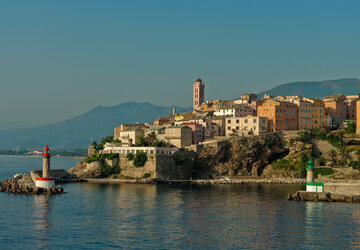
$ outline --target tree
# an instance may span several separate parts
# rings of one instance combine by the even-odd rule
[[[146,136],[146,141],[148,145],[150,145],[155,142],[157,138],[156,137],[155,132],[152,132]]]
[[[328,154],[329,157],[331,161],[332,166],[336,164],[337,155],[337,151],[336,151],[333,149],[329,151]]]
[[[232,137],[237,137],[238,135],[237,131],[234,129],[232,129],[232,133],[229,135]]]
[[[348,134],[352,134],[356,133],[356,126],[355,122],[350,122],[352,123],[348,123],[347,125],[348,126],[344,128],[345,133]]]
[[[345,147],[341,147],[340,150],[340,157],[342,164],[347,165],[348,163],[351,159],[351,157],[349,152]]]
[[[95,141],[94,140],[91,144],[94,149],[97,149],[98,143]]]
[[[138,152],[138,154],[137,152],[133,161],[133,163],[135,167],[139,167],[144,166],[147,160],[147,154],[144,152]]]
[[[148,144],[144,136],[143,135],[139,135],[138,137],[137,135],[137,141],[136,145],[139,146],[143,147],[148,146]]]
[[[150,145],[153,147],[167,147],[168,146],[166,142],[164,141],[155,141]]]

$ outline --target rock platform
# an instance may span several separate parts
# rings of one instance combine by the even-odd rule
[[[347,195],[337,194],[326,192],[314,192],[298,191],[294,194],[288,194],[287,200],[303,201],[324,202],[341,202],[356,203],[360,203],[360,194],[359,196],[351,195]]]
[[[36,187],[31,178],[29,174],[18,174],[13,177],[14,178],[6,179],[2,182],[0,182],[0,192],[6,192],[16,194],[40,195],[45,194],[62,194],[64,193],[63,189],[60,185],[56,187],[52,185],[49,190],[42,188]]]

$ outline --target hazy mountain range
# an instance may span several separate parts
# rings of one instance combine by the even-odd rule
[[[302,95],[306,97],[323,97],[330,94],[341,93],[348,95],[355,95],[360,92],[360,80],[353,78],[347,78],[345,79],[333,80],[317,81],[295,82],[282,84],[276,87],[258,94],[258,98],[262,98],[265,93],[270,94],[274,96],[297,95]]]
[[[42,148],[46,143],[53,148],[64,149],[75,149],[87,147],[90,143],[91,139],[97,140],[108,135],[113,135],[114,127],[118,126],[123,123],[128,123],[143,122],[152,123],[157,118],[161,116],[169,116],[172,112],[173,107],[166,107],[158,106],[148,103],[143,103],[127,102],[119,105],[108,107],[99,106],[79,116],[58,123],[27,129],[13,129],[0,131],[0,149],[27,148]],[[180,107],[175,107],[177,111],[183,112],[190,110]]]
[[[13,129],[0,131],[0,150],[4,149],[25,148],[42,148],[45,144],[49,144],[52,148],[63,149],[74,149],[83,148],[89,145],[92,139],[97,140],[108,135],[113,135],[113,128],[123,123],[127,123],[144,122],[151,123],[157,118],[161,116],[169,116],[172,112],[173,107],[168,107],[158,106],[148,103],[143,103],[127,102],[119,105],[108,107],[99,106],[79,116],[58,123],[27,129]],[[264,92],[258,94],[260,99],[265,92],[275,96],[280,95],[295,95],[299,94],[308,97],[321,97],[335,93],[343,93],[349,95],[360,93],[360,79],[346,79],[321,81],[307,82],[298,82],[283,84]],[[188,108],[176,107],[177,111],[183,112],[192,110]]]

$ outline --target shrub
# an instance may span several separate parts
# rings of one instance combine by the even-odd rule
[[[355,122],[350,122],[352,123],[348,123],[347,125],[348,126],[344,128],[345,133],[348,134],[352,134],[356,133],[356,126]]]
[[[296,141],[300,141],[304,143],[305,143],[309,142],[311,137],[310,138],[310,134],[309,131],[302,131],[297,134],[300,136],[295,139]]]
[[[88,156],[85,160],[86,163],[90,163],[101,160],[99,156],[93,155],[94,156],[89,157]]]
[[[352,167],[354,169],[358,169],[360,172],[360,161],[350,161],[349,166],[350,167]]]
[[[129,152],[126,156],[127,160],[131,161],[134,160],[134,154],[130,153]]]
[[[265,143],[266,147],[270,149],[275,143],[273,139],[267,139]]]
[[[164,141],[155,141],[150,145],[153,147],[167,147],[167,143]]]
[[[320,157],[316,159],[316,162],[318,166],[321,166],[326,164],[326,159],[324,157]]]
[[[121,170],[119,166],[117,166],[113,167],[113,168],[108,165],[104,164],[103,166],[102,164],[101,171],[101,176],[104,177],[108,177],[114,174],[120,174]]]
[[[103,177],[107,177],[111,175],[111,167],[108,165],[104,164],[103,166],[102,164],[101,171],[101,176]]]
[[[184,164],[185,160],[185,155],[181,154],[174,154],[173,156],[174,162],[175,160],[176,165],[180,165]]]
[[[146,164],[147,158],[147,154],[144,152],[138,152],[135,157],[133,161],[133,163],[135,167],[139,167],[144,166],[145,162]]]
[[[111,153],[113,154],[105,154],[105,158],[109,160],[111,160],[115,158],[118,158],[119,156],[119,154],[115,153]]]
[[[319,174],[324,175],[330,175],[334,173],[334,170],[331,168],[315,168],[314,171],[314,177],[317,178]]]
[[[277,161],[272,164],[273,169],[282,169],[288,171],[295,172],[295,176],[300,178],[304,178],[306,175],[306,167],[308,159],[309,159],[308,152],[304,152],[304,153],[300,155],[299,159],[295,161],[292,161],[288,159],[282,159]]]
[[[143,178],[149,178],[151,176],[150,173],[145,173],[143,176]]]

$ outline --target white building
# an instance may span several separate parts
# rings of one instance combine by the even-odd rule
[[[232,117],[226,118],[226,136],[236,135],[241,136],[256,135],[263,134],[268,132],[268,117],[248,116],[246,117]]]
[[[105,154],[116,153],[125,155],[129,153],[135,154],[139,152],[144,152],[148,154],[166,155],[170,155],[180,150],[179,149],[175,147],[134,147],[122,146],[116,143],[107,143],[104,145],[104,149],[100,151],[100,153]]]
[[[214,112],[214,116],[226,116],[239,117],[243,117],[254,114],[254,109],[246,105],[242,104],[235,104],[230,107],[226,108],[221,108]]]

